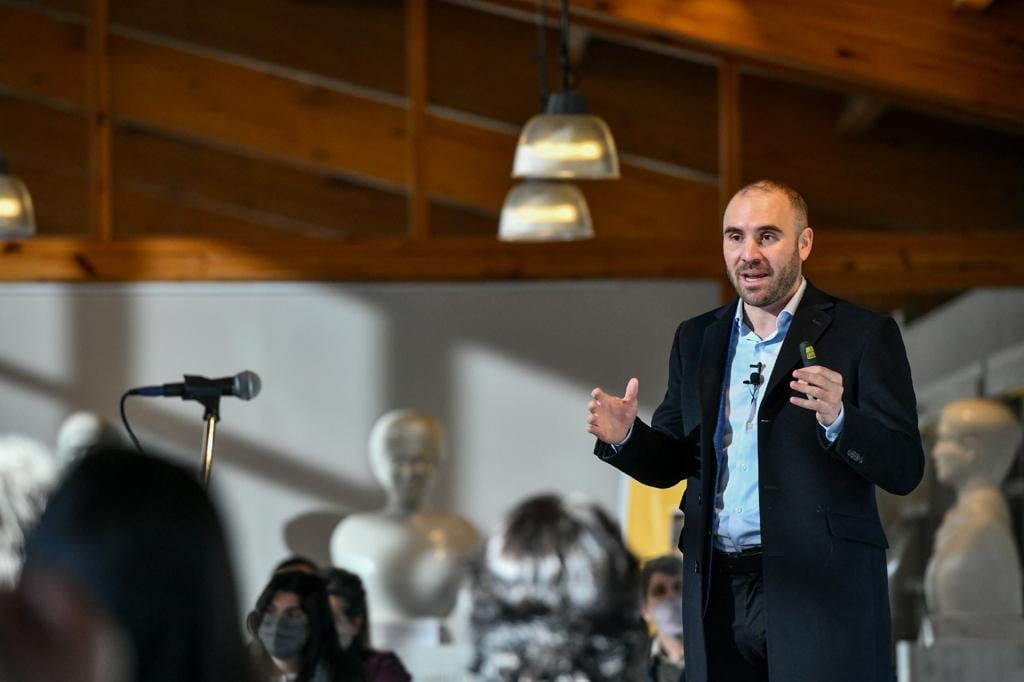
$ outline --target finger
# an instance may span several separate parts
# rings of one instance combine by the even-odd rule
[[[804,385],[815,386],[835,392],[840,392],[844,389],[841,384],[834,381],[829,377],[822,375],[817,376],[802,376],[796,378]]]
[[[625,402],[632,402],[636,401],[638,395],[639,383],[638,378],[634,377],[628,381],[623,399]]]
[[[593,414],[601,404],[598,400],[591,400],[588,404],[588,411]]]
[[[791,388],[805,394],[810,398],[811,397],[821,399],[830,394],[830,390],[802,381],[792,381],[790,384]]]
[[[592,389],[591,396],[594,399],[599,400],[606,395],[603,390],[599,387]]]
[[[803,398],[796,396],[791,396],[789,401],[793,404],[816,413],[823,407],[821,401]]]
[[[794,370],[793,375],[798,378],[806,380],[820,379],[832,382],[841,386],[842,384],[842,374],[823,366],[809,366],[811,367],[801,368]]]

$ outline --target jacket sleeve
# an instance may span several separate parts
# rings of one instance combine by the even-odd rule
[[[638,417],[634,423],[630,437],[617,453],[611,445],[598,440],[593,452],[599,457],[645,485],[668,489],[695,472],[699,458],[699,428],[684,423],[681,400],[684,372],[688,370],[684,357],[686,326],[684,322],[677,329],[669,359],[669,375],[668,386],[662,402],[655,411],[650,427]]]
[[[882,317],[868,335],[858,367],[857,396],[844,396],[845,422],[840,436],[833,445],[835,454],[862,476],[890,493],[904,495],[912,491],[922,479],[924,467],[924,454],[918,427],[917,409],[909,364],[899,328],[891,317]]]

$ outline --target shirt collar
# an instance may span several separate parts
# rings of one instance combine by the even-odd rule
[[[790,300],[778,316],[777,331],[783,331],[787,330],[806,290],[807,284],[807,279],[801,276],[801,284]],[[743,302],[739,299],[734,317],[734,321],[737,329],[744,333],[747,329],[743,321]]]

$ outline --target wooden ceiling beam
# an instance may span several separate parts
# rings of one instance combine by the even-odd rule
[[[670,42],[697,51],[738,57],[746,63],[771,65],[835,79],[854,86],[966,112],[1019,127],[1024,126],[1024,48],[1017,38],[1024,29],[1024,7],[1019,3],[1001,3],[980,14],[938,13],[932,0],[835,0],[826,4],[815,0],[790,0],[772,3],[751,3],[744,0],[690,0],[681,3],[662,0],[570,0],[575,24],[635,36],[653,43]],[[471,2],[474,7],[497,6],[525,10],[535,6],[533,0],[491,0]]]
[[[538,245],[502,243],[488,237],[433,237],[427,240],[385,239],[340,242],[336,241],[287,239],[245,243],[210,239],[170,238],[123,239],[110,242],[68,239],[38,239],[4,244],[0,250],[0,281],[59,281],[82,282],[149,280],[321,280],[330,281],[483,280],[639,277],[654,278],[720,279],[724,270],[717,245],[682,239],[601,238],[589,241]],[[1024,263],[1017,256],[1024,248],[1023,234],[992,231],[965,235],[918,236],[859,233],[830,235],[817,243],[815,253],[805,266],[808,276],[825,289],[847,296],[892,292],[916,293],[950,291],[983,286],[1024,286]]]

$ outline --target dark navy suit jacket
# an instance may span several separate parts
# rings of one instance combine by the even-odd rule
[[[878,516],[874,488],[907,495],[922,479],[924,460],[909,365],[899,329],[892,319],[825,294],[808,283],[768,382],[758,415],[758,463],[768,657],[771,679],[783,682],[864,682],[894,679],[885,551],[888,545]],[[707,680],[703,616],[707,603],[716,464],[714,440],[730,333],[738,300],[727,305],[683,322],[677,329],[670,357],[668,389],[649,426],[637,418],[629,441],[617,452],[599,440],[594,453],[640,482],[663,489],[688,480],[681,505],[686,521],[679,543],[684,555],[683,600],[687,680],[698,682]],[[813,343],[820,363],[844,376],[844,424],[839,438],[829,445],[813,412],[789,403],[791,372],[800,366],[799,342]]]

